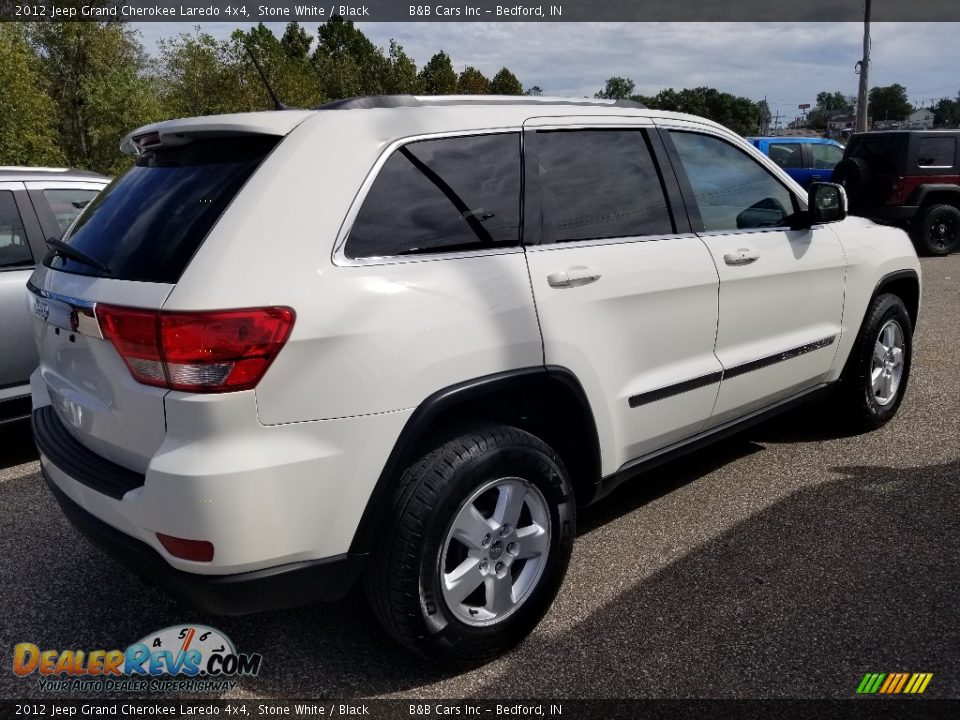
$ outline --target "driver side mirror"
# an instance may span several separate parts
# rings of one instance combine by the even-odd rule
[[[810,185],[808,193],[808,210],[796,213],[792,218],[791,229],[808,229],[814,225],[837,222],[847,217],[848,204],[846,191],[840,184],[815,182]]]

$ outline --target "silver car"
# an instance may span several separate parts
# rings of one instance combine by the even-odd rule
[[[37,365],[37,354],[26,304],[26,284],[35,267],[50,250],[46,241],[58,239],[80,213],[109,181],[107,177],[88,171],[51,168],[0,167],[0,349],[0,424],[30,416],[29,376]]]

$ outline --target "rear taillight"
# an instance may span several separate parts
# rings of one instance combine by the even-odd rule
[[[98,304],[96,311],[102,334],[111,341],[136,380],[145,384],[191,392],[223,392],[251,389],[257,384],[289,337],[295,318],[295,312],[289,307],[275,307],[203,312],[179,312],[153,311]]]

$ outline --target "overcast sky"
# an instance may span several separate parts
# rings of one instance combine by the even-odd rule
[[[760,101],[766,96],[773,112],[791,119],[800,103],[813,103],[819,90],[839,90],[848,95],[856,95],[858,80],[853,68],[862,53],[862,25],[854,23],[426,23],[361,23],[357,24],[374,43],[385,48],[394,37],[420,67],[440,48],[450,54],[456,71],[473,64],[489,77],[505,65],[518,76],[525,88],[537,85],[550,95],[592,96],[609,76],[620,75],[634,80],[638,93],[651,95],[666,87],[682,88],[705,85]],[[960,23],[874,23],[870,86],[903,83],[916,106],[944,96],[955,96],[960,89],[960,42]],[[194,30],[190,23],[140,23],[147,51],[156,52],[156,39]],[[250,24],[205,23],[201,29],[218,37],[228,37],[234,28]],[[267,25],[278,35],[283,33],[284,23]],[[302,23],[307,30],[316,33],[313,24]]]

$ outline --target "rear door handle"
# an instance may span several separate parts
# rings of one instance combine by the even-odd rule
[[[548,283],[551,287],[558,288],[564,288],[577,287],[589,284],[600,279],[601,274],[594,269],[582,266],[575,266],[567,270],[552,273],[547,276]]]
[[[752,252],[746,248],[740,248],[734,252],[725,254],[724,256],[724,260],[727,265],[736,266],[748,265],[759,259],[759,255]]]

